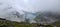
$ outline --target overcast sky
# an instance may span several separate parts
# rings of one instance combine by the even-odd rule
[[[20,8],[21,7],[23,8],[21,10],[24,10],[29,12],[33,12],[33,13],[38,11],[49,11],[50,10],[50,11],[60,11],[60,0],[20,0],[21,1],[17,0],[17,3],[19,5],[18,7]],[[21,6],[19,7],[19,6]]]
[[[50,11],[48,10],[53,11],[51,10],[56,11],[60,11],[60,0],[0,0],[0,10],[3,10],[5,8],[14,6],[12,7],[15,8],[17,10],[23,10],[29,12],[34,12],[32,13],[39,11]]]

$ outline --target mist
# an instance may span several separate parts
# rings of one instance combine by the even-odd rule
[[[37,12],[44,12],[45,11],[57,12],[60,13],[59,11],[60,11],[60,0],[0,0],[0,17],[8,20],[11,20],[11,21],[17,21],[17,22],[24,21],[24,16],[26,13],[25,12],[28,12],[28,13],[37,13]],[[17,17],[13,15],[13,13],[11,14],[11,12],[14,12],[15,13],[16,11],[20,13],[20,15],[23,15],[23,18],[18,18]],[[31,22],[36,22],[33,20],[34,17],[37,16],[32,14],[28,14],[28,17],[30,20],[32,20]],[[32,18],[31,16],[33,16]],[[24,12],[24,11],[26,11]],[[31,17],[31,18],[30,17]]]

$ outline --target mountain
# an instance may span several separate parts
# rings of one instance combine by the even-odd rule
[[[57,15],[55,11],[55,13],[53,12],[43,12],[39,14],[38,14],[34,20],[38,23],[46,25],[49,24],[56,22],[58,22],[60,20],[60,16],[59,18],[60,14],[57,13]]]

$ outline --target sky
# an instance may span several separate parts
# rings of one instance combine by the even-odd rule
[[[38,12],[42,11],[40,12],[49,11],[56,12],[60,13],[59,10],[60,12],[60,0],[0,0],[0,17],[4,17],[3,18],[8,16],[9,13],[15,11],[17,11],[21,14],[25,14],[23,11],[34,13]],[[18,21],[21,19],[17,18],[15,18],[15,22],[17,20]],[[11,18],[12,21],[14,18]],[[18,20],[16,19],[20,19]],[[33,16],[33,15],[32,14],[32,16]],[[8,19],[9,19],[9,18],[8,17]]]
[[[56,11],[59,11],[60,10],[59,6],[60,8],[60,0],[21,0],[17,3],[23,8],[20,10],[23,10],[34,13],[40,11],[54,11],[52,10]],[[21,1],[21,2],[20,3],[20,1]]]

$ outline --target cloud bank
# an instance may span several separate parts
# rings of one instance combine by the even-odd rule
[[[26,11],[26,12],[36,13],[36,12],[52,11],[52,12],[58,12],[59,13],[60,10],[60,0],[0,0],[0,16],[1,18],[4,18],[9,20],[12,20],[12,21],[18,21],[18,22],[23,20],[24,21],[24,18],[18,18],[11,14],[11,15],[9,15],[12,12],[16,11],[19,12],[21,15],[25,14],[23,11]],[[30,16],[34,16],[34,15],[30,15]],[[10,17],[10,16],[12,16]],[[11,18],[11,17],[13,17]],[[21,19],[23,19],[21,20]],[[9,18],[8,17],[9,17]],[[33,18],[33,17],[32,18]]]

